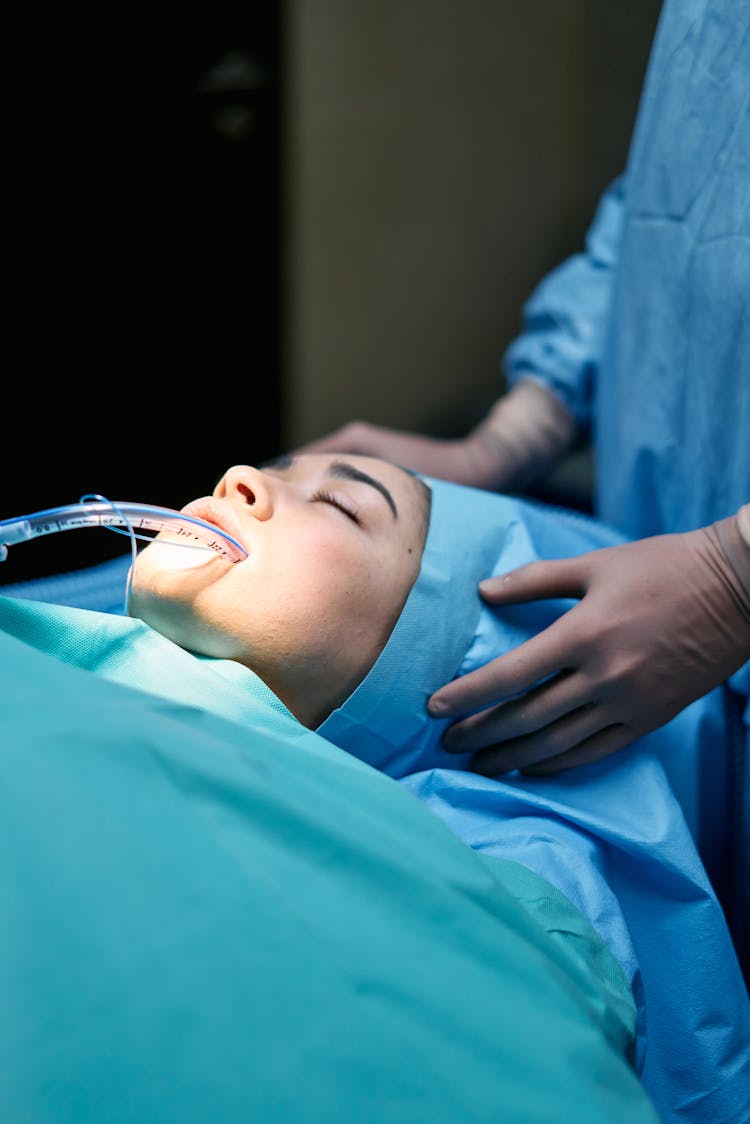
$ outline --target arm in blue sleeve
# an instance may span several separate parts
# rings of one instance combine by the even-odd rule
[[[624,199],[624,176],[620,176],[609,185],[600,200],[582,252],[572,256],[549,274],[538,284],[522,310],[523,330],[507,349],[503,358],[503,369],[510,387],[525,378],[532,378],[546,386],[560,398],[581,427],[589,422],[593,383],[600,360],[606,322],[608,318],[623,221]]]

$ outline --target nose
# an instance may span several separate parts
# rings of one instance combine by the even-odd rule
[[[248,465],[234,465],[226,472],[214,489],[213,495],[218,498],[245,505],[254,518],[261,520],[269,519],[273,512],[273,495],[271,478],[261,471]]]

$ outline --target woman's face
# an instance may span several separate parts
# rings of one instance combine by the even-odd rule
[[[249,554],[245,560],[234,564],[214,553],[177,546],[157,539],[140,553],[135,565],[129,612],[191,652],[235,660],[254,670],[305,725],[315,727],[346,699],[371,668],[385,644],[419,572],[428,516],[423,484],[398,467],[371,457],[318,454],[279,459],[261,470],[240,464],[228,469],[210,496],[189,503],[184,512],[212,523],[239,541]]]

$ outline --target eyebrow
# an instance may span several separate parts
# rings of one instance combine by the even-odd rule
[[[394,517],[398,519],[398,509],[391,493],[387,487],[378,480],[345,461],[337,460],[330,465],[328,472],[333,477],[366,484],[380,493],[387,503]],[[263,463],[260,467],[265,469],[270,468],[281,470],[292,467],[296,458],[290,454],[283,454]]]
[[[392,495],[386,486],[376,479],[347,462],[337,460],[332,463],[329,469],[330,475],[337,478],[350,480],[369,485],[383,496],[391,510],[394,518],[398,519],[398,511]]]

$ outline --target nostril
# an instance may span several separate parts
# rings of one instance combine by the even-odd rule
[[[244,483],[240,483],[237,487],[238,492],[243,495],[248,505],[254,505],[256,500],[254,492]]]

